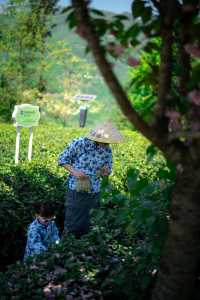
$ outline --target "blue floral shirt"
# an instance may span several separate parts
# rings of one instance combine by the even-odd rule
[[[48,250],[48,248],[50,245],[59,241],[58,229],[54,221],[50,221],[47,226],[44,225],[39,222],[37,218],[28,226],[27,240],[26,249],[25,247],[24,261],[29,256],[40,254]]]
[[[100,178],[99,173],[103,166],[108,166],[110,174],[112,170],[112,151],[110,147],[103,147],[95,142],[85,137],[80,137],[80,138],[73,140],[71,144],[61,153],[59,157],[58,164],[61,166],[68,164],[78,170],[83,172],[89,176],[90,180],[91,188],[90,193],[98,193],[100,190]],[[76,190],[76,177],[69,175],[68,182],[70,190]]]

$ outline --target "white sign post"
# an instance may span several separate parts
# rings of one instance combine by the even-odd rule
[[[33,127],[30,127],[30,134],[29,139],[28,154],[28,160],[31,161],[32,155],[32,151],[33,137]]]
[[[79,125],[80,127],[84,127],[86,122],[87,117],[88,107],[87,105],[83,105],[80,107],[79,120]],[[79,94],[81,95],[76,95],[74,98],[75,100],[79,102],[83,102],[83,101],[87,103],[88,101],[92,101],[92,100],[96,99],[96,95],[84,94]]]
[[[30,130],[29,142],[28,151],[28,160],[31,161],[32,155],[33,134],[33,126],[37,126],[40,118],[39,106],[37,106],[29,104],[22,104],[20,105],[16,105],[14,111],[12,115],[12,117],[14,120],[14,126],[16,126],[17,133],[16,140],[15,160],[15,164],[19,164],[19,159],[20,139],[20,131],[21,127],[29,128]]]
[[[18,164],[19,160],[19,154],[20,140],[20,127],[18,126],[15,128],[17,129],[16,142],[15,158],[15,164]]]

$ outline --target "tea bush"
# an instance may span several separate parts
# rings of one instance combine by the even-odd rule
[[[31,221],[33,217],[32,207],[34,202],[48,200],[56,205],[56,221],[61,233],[63,228],[64,202],[65,187],[64,183],[66,175],[64,169],[57,166],[57,156],[72,139],[85,133],[85,129],[66,129],[53,127],[41,126],[34,130],[33,157],[32,162],[27,162],[26,158],[28,145],[28,129],[23,129],[21,137],[20,162],[19,166],[14,164],[15,141],[16,134],[13,126],[1,124],[0,133],[0,238],[3,242],[0,251],[0,269],[5,270],[6,264],[10,266],[5,274],[1,274],[0,281],[1,299],[84,299],[112,299],[135,299],[140,299],[144,296],[148,297],[148,293],[154,280],[154,270],[158,267],[163,238],[166,232],[168,203],[173,183],[174,171],[164,160],[159,153],[152,156],[150,161],[146,155],[146,149],[149,154],[154,153],[146,140],[136,133],[129,131],[122,132],[126,137],[126,143],[112,146],[114,161],[113,172],[109,180],[103,180],[102,184],[103,188],[102,194],[101,209],[92,212],[93,228],[90,233],[79,240],[74,239],[72,235],[64,238],[58,246],[40,257],[32,259],[25,265],[20,262],[24,250],[27,226]],[[16,264],[10,265],[17,260]]]

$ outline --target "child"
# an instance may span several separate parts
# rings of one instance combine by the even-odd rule
[[[36,219],[29,225],[28,229],[27,238],[27,242],[25,250],[24,259],[25,260],[30,256],[37,255],[43,253],[48,250],[49,246],[53,244],[54,243],[58,243],[59,241],[58,229],[54,221],[53,222],[54,216],[54,211],[52,207],[49,203],[39,203],[35,205]]]

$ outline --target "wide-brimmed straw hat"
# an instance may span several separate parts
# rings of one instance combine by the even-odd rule
[[[123,137],[120,133],[113,125],[111,121],[107,121],[96,125],[94,129],[91,129],[89,133],[85,136],[89,139],[97,142],[104,143],[119,143],[123,142],[124,138]]]

